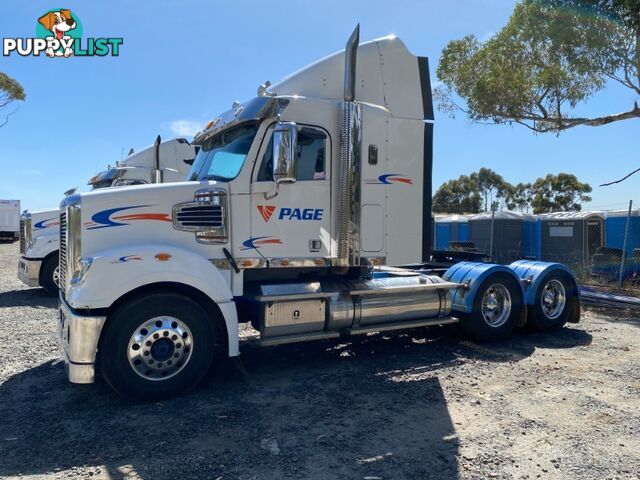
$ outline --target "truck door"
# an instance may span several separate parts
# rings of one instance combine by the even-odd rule
[[[331,236],[330,157],[331,151],[330,138],[326,131],[318,127],[298,125],[296,183],[280,184],[277,195],[272,198],[265,198],[275,193],[275,184],[273,180],[273,149],[272,138],[273,126],[268,130],[259,153],[253,174],[251,201],[251,237],[242,241],[241,250],[252,251],[269,259],[278,259],[269,263],[273,266],[300,266],[304,259],[308,265],[321,265],[321,259],[330,257],[331,247]]]

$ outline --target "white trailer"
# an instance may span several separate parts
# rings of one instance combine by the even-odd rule
[[[159,136],[155,143],[136,153],[132,153],[124,160],[89,179],[88,184],[94,189],[144,184],[183,181],[193,164],[199,147],[191,145],[189,141],[181,137],[161,142]],[[59,211],[57,208],[24,213],[21,220],[21,258],[18,265],[18,277],[27,285],[33,287],[41,286],[53,295],[58,295],[59,266]]]
[[[0,200],[0,241],[5,241],[13,242],[19,239],[20,223],[20,200]]]
[[[501,339],[526,322],[548,332],[580,318],[578,292],[573,274],[563,265],[521,261],[508,266],[469,262],[453,264],[446,272],[431,268],[431,185],[433,110],[427,58],[413,56],[397,37],[388,37],[358,45],[358,28],[344,50],[314,63],[273,86],[264,83],[258,90],[258,96],[227,111],[211,122],[194,140],[201,148],[187,182],[104,190],[68,197],[61,207],[60,292],[60,333],[68,379],[74,383],[93,383],[96,367],[114,390],[136,398],[153,399],[181,393],[197,385],[219,352],[232,357],[240,353],[239,322],[251,323],[258,343],[271,345],[459,322],[467,333],[483,340]]]

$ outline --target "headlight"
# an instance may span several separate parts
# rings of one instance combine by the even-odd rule
[[[74,272],[71,279],[71,284],[75,285],[79,284],[83,282],[88,271],[93,261],[93,257],[80,257],[76,263]]]

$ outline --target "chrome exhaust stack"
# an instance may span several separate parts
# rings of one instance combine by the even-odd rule
[[[162,136],[158,135],[155,141],[154,147],[155,151],[153,167],[152,174],[152,183],[163,183],[162,172],[160,168],[160,151],[161,137]]]
[[[355,101],[355,93],[357,50],[359,42],[359,23],[351,35],[346,45],[345,52],[344,95],[341,112],[340,127],[340,150],[337,164],[336,187],[336,225],[337,265],[342,266],[359,265],[360,261],[359,231],[360,201],[360,134],[361,117],[359,105]]]
[[[358,23],[347,42],[345,50],[345,61],[344,84],[344,102],[351,102],[355,100],[355,90],[356,70],[357,50],[359,43],[359,25]]]

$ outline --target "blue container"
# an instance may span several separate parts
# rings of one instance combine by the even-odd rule
[[[460,222],[458,226],[458,241],[468,241],[469,239],[469,235],[468,222]]]
[[[451,240],[451,223],[440,222],[436,221],[435,228],[435,242],[434,242],[436,250],[447,250],[449,243]]]
[[[626,227],[628,211],[619,211],[607,212],[605,219],[605,246],[611,248],[622,249],[624,245],[625,227]],[[640,248],[640,212],[636,210],[631,213],[629,220],[629,226],[626,250],[626,257],[632,257],[634,249]]]
[[[435,236],[434,243],[436,250],[450,250],[450,242],[465,241],[469,240],[468,217],[464,215],[450,215],[436,218],[434,232]]]

